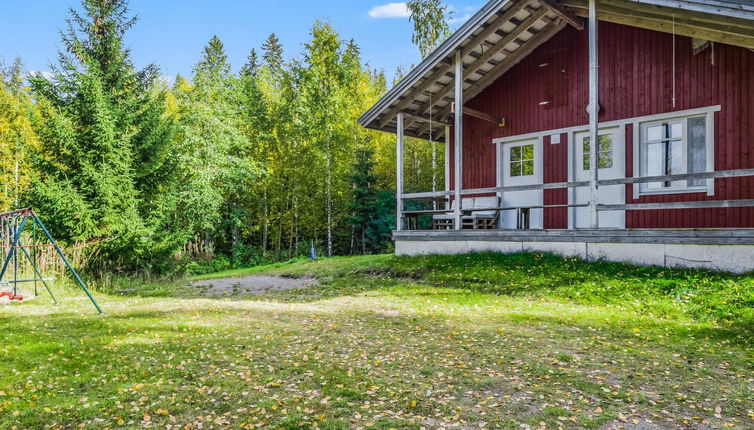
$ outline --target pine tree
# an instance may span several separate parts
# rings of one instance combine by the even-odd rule
[[[194,79],[197,85],[211,86],[217,84],[224,84],[228,83],[231,68],[225,51],[223,42],[215,35],[210,40],[203,50],[203,59],[194,67]]]

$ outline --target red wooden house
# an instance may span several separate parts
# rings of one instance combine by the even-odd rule
[[[745,0],[492,0],[360,118],[363,126],[398,134],[398,227],[394,234],[397,254],[532,250],[554,252],[564,255],[648,264],[705,267],[737,272],[754,271],[754,3]],[[445,142],[446,152],[446,186],[443,191],[406,194],[403,190],[403,135]],[[444,210],[404,211],[405,200],[446,201]],[[433,216],[433,230],[415,230],[413,219]]]

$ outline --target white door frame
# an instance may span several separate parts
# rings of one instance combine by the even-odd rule
[[[600,135],[608,133],[613,135],[613,143],[612,147],[613,153],[613,164],[612,168],[606,169],[599,169],[599,179],[626,178],[626,135],[625,124],[619,124],[610,126],[602,126],[599,130]],[[569,130],[567,139],[568,149],[568,178],[569,182],[573,182],[578,181],[577,169],[581,168],[583,161],[582,152],[577,147],[577,136],[588,133],[588,129]],[[576,219],[578,208],[570,207],[568,211],[568,229],[576,229]],[[573,205],[576,201],[576,188],[572,187],[568,189],[568,203]],[[622,197],[619,203],[626,204],[626,197],[625,186],[621,185],[619,186],[611,186],[621,193]],[[600,212],[600,218],[606,217],[614,212]],[[616,228],[625,228],[625,211],[619,211],[623,213],[623,220],[622,225]]]
[[[543,184],[544,173],[543,146],[544,139],[540,136],[502,142],[495,142],[496,146],[496,187],[536,184]],[[505,173],[510,167],[510,153],[507,149],[512,147],[525,145],[534,144],[534,174],[526,177],[511,177]],[[544,222],[543,209],[532,209],[531,214],[530,225],[532,229],[539,229],[544,228]],[[508,193],[509,197],[513,194],[515,199],[522,199],[522,193],[527,193],[531,195],[539,194],[539,199],[535,198],[531,205],[543,205],[544,190],[539,191],[525,191]],[[498,227],[504,229],[504,218],[507,214],[508,219],[517,217],[512,209],[507,211],[501,211],[500,221]],[[500,199],[502,206],[506,206],[505,195],[507,193],[499,192],[497,194]]]

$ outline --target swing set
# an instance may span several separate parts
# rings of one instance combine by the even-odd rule
[[[19,285],[33,283],[35,298],[38,294],[38,283],[41,283],[50,295],[54,303],[59,304],[48,282],[56,279],[43,277],[38,264],[38,251],[43,248],[52,248],[100,314],[104,313],[87,287],[33,209],[27,208],[0,213],[0,261],[2,265],[0,271],[0,299],[6,298],[10,301],[22,301],[26,298],[19,293]],[[25,258],[33,270],[33,279],[19,279],[20,270],[18,264],[24,262],[19,258]],[[8,275],[12,267],[12,278]]]

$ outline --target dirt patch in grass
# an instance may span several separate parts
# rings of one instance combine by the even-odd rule
[[[203,290],[204,295],[211,297],[218,297],[242,295],[261,295],[272,292],[276,292],[303,289],[319,285],[319,281],[312,277],[301,277],[297,278],[277,276],[254,275],[245,277],[205,280],[192,282],[189,286]]]

